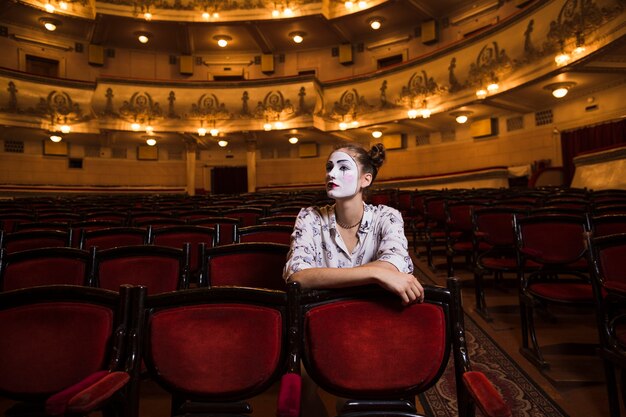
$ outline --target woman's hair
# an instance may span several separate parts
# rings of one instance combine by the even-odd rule
[[[336,146],[335,150],[344,149],[349,150],[353,155],[362,168],[364,173],[370,173],[372,176],[372,180],[371,185],[377,176],[378,170],[382,165],[385,159],[386,155],[385,149],[382,143],[380,143],[373,145],[369,152],[360,145],[353,143],[347,143]]]

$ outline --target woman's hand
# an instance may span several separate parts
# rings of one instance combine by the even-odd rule
[[[391,292],[398,295],[402,298],[404,306],[414,302],[422,302],[424,298],[424,291],[422,286],[414,275],[405,273],[399,271],[392,265],[386,262],[377,261],[373,263],[377,269],[379,269],[377,276],[379,285]]]

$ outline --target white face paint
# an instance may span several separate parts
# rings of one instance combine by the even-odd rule
[[[359,172],[358,166],[354,159],[347,153],[340,151],[334,151],[331,155],[326,164],[326,186],[328,198],[346,198],[354,196],[357,192],[358,188]]]

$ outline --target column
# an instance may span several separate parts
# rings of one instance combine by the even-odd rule
[[[257,184],[256,177],[257,177],[256,170],[256,156],[257,150],[256,143],[256,138],[252,136],[246,137],[246,151],[247,173],[247,178],[248,192],[255,192]]]

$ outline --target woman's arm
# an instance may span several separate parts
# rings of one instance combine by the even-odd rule
[[[405,304],[423,300],[423,289],[416,277],[411,274],[400,272],[393,264],[383,261],[374,261],[361,266],[350,268],[309,268],[291,274],[290,281],[299,282],[303,288],[337,288],[360,285],[377,284],[401,297]]]

